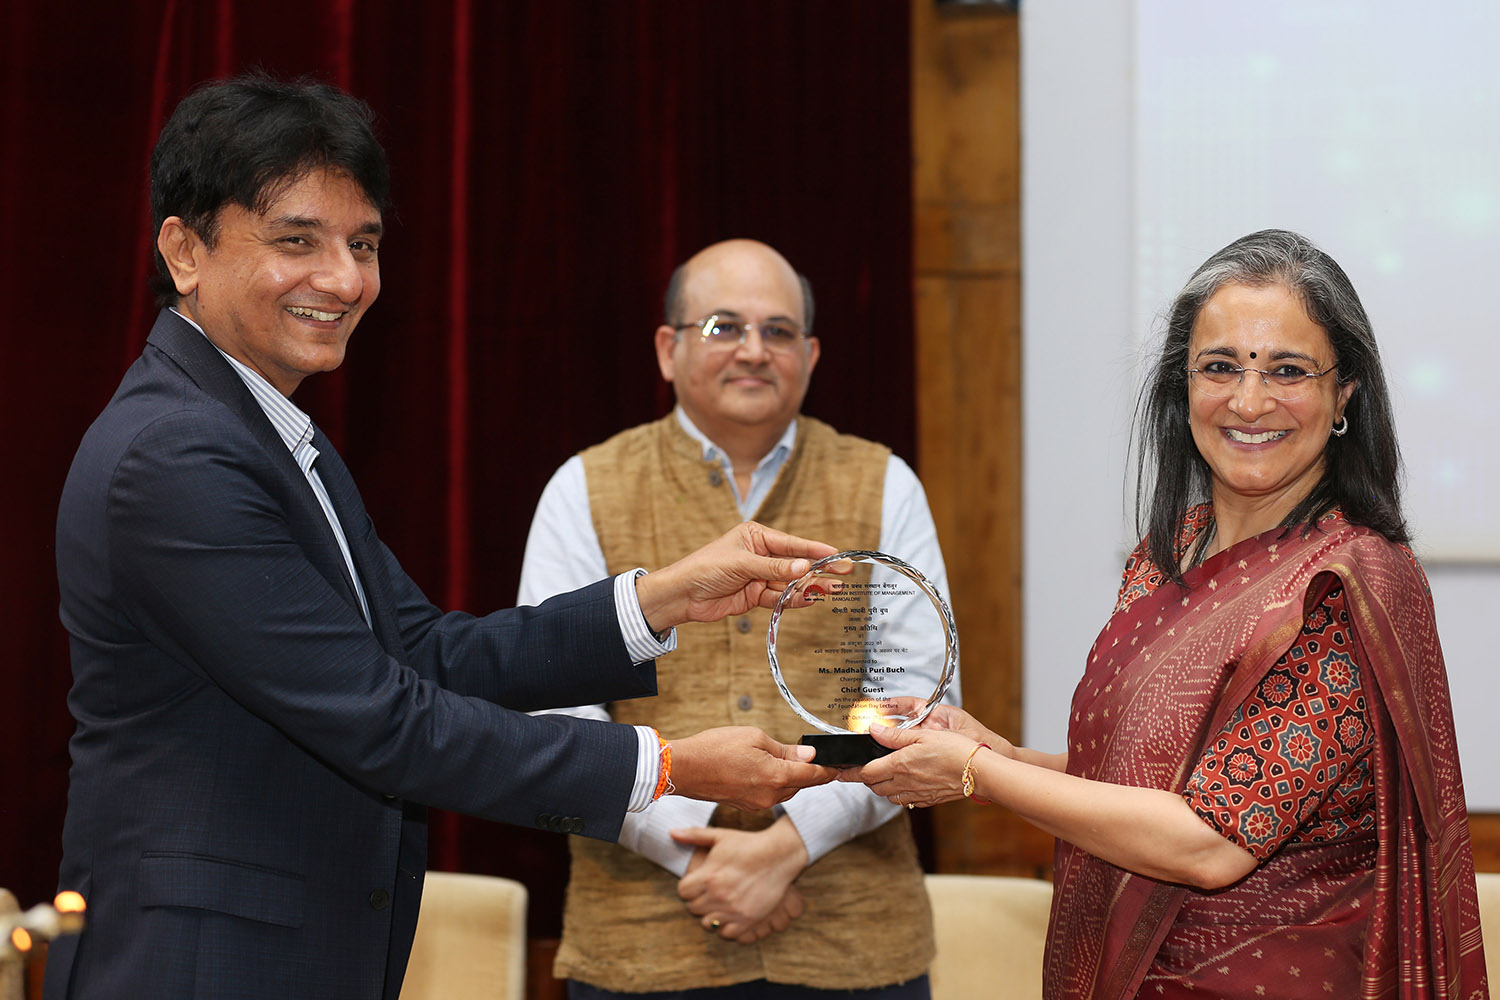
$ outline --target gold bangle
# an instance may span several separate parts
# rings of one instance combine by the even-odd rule
[[[980,749],[991,749],[987,743],[978,743],[968,756],[965,763],[962,774],[962,791],[964,796],[980,804],[988,804],[988,800],[979,799],[974,796],[975,786],[975,775],[973,769],[974,758]]]

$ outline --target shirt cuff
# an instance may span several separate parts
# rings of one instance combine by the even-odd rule
[[[627,812],[640,812],[652,803],[660,777],[661,749],[657,731],[647,726],[634,726],[638,739],[638,755],[635,782],[627,807]]]
[[[804,790],[782,804],[802,840],[811,864],[848,841],[880,826],[900,812],[900,808],[862,785],[852,782],[829,784]]]
[[[654,659],[663,654],[675,650],[678,643],[675,628],[669,630],[664,639],[658,639],[647,623],[640,607],[634,581],[647,572],[639,568],[615,576],[614,591],[617,614],[626,649],[633,663],[639,663]]]
[[[669,831],[673,829],[708,826],[715,808],[715,803],[690,799],[679,796],[665,795],[642,812],[628,813],[624,819],[618,841],[620,845],[656,864],[680,878],[685,875],[695,848],[672,840]]]

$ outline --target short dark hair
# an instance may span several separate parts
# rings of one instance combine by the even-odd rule
[[[1338,384],[1358,383],[1344,411],[1349,430],[1344,437],[1330,435],[1324,451],[1324,476],[1281,523],[1289,530],[1300,523],[1310,533],[1319,517],[1338,505],[1349,522],[1370,527],[1395,543],[1410,541],[1400,502],[1401,461],[1387,383],[1369,318],[1346,273],[1330,255],[1296,232],[1270,229],[1243,236],[1209,257],[1192,275],[1171,306],[1161,350],[1143,385],[1135,419],[1137,529],[1147,538],[1151,558],[1167,576],[1180,584],[1185,552],[1178,547],[1178,534],[1190,507],[1210,497],[1211,470],[1195,445],[1189,426],[1186,371],[1192,330],[1201,310],[1212,295],[1228,283],[1257,287],[1280,285],[1298,297],[1310,318],[1325,330],[1334,351]],[[1203,532],[1189,562],[1197,560],[1210,533]]]
[[[666,325],[676,327],[690,321],[680,315],[682,307],[682,289],[688,275],[688,264],[684,263],[674,270],[669,280],[664,298],[664,318]],[[814,300],[810,282],[801,272],[795,272],[801,291],[804,313],[803,322],[805,330],[810,333],[813,329]]]
[[[374,116],[368,105],[333,86],[308,78],[282,82],[260,72],[202,85],[179,103],[159,136],[150,161],[153,244],[166,218],[177,215],[212,248],[217,243],[219,210],[232,203],[253,212],[263,212],[279,194],[313,170],[328,169],[346,174],[360,187],[369,203],[384,215],[389,203],[389,171],[384,150],[374,134]],[[165,262],[157,250],[152,287],[161,306],[174,305],[178,296]]]

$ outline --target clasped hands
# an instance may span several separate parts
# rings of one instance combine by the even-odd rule
[[[674,841],[696,848],[683,878],[678,881],[678,892],[690,913],[698,917],[704,930],[729,940],[748,945],[787,928],[804,910],[803,896],[793,883],[809,862],[806,848],[789,817],[783,815],[766,829],[750,831],[716,827],[697,827],[670,831]]]
[[[672,831],[673,838],[695,849],[678,889],[688,910],[700,919],[705,930],[747,945],[784,929],[805,910],[802,897],[793,882],[809,861],[805,847],[789,818],[784,815],[764,831],[703,827]],[[787,584],[807,573],[812,562],[837,550],[747,521],[707,546],[636,582],[637,594],[648,625],[658,632],[686,621],[711,621],[759,607],[773,608]],[[811,747],[782,745],[752,727],[725,727],[674,740],[672,778],[676,794],[722,802],[746,810],[762,809],[790,797],[798,789],[834,779],[837,770],[809,763],[814,753]]]
[[[699,918],[705,930],[746,945],[783,930],[805,910],[802,897],[794,882],[807,863],[806,849],[789,818],[784,815],[768,828],[757,832],[705,827],[671,831],[674,840],[696,847],[686,875],[678,882],[678,891],[689,911]],[[861,767],[838,771],[839,780],[861,782],[896,804],[925,807],[964,797],[962,773],[974,751],[981,743],[1006,756],[1014,756],[1013,745],[954,706],[937,705],[919,726],[903,730],[879,725],[870,730],[876,741],[897,751]],[[921,709],[921,698],[894,698],[888,704],[893,711],[907,716]]]

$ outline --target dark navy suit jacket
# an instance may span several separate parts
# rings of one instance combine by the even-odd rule
[[[60,502],[57,544],[62,620],[70,635],[74,683],[68,702],[76,721],[60,888],[80,890],[90,906],[86,931],[53,944],[45,979],[48,997],[396,998],[413,936],[426,858],[425,805],[605,839],[616,838],[634,777],[638,741],[630,728],[522,711],[654,694],[654,663],[632,666],[621,639],[609,580],[531,608],[474,617],[433,608],[380,541],[343,462],[319,431],[317,464],[346,535],[372,614],[367,626],[331,528],[301,470],[240,379],[206,339],[178,316],[163,311],[143,352],[79,447]]]

